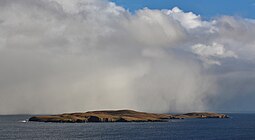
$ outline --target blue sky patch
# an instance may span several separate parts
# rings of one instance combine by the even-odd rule
[[[147,7],[151,9],[171,9],[176,6],[185,11],[192,11],[192,12],[200,15],[204,18],[211,18],[223,15],[237,16],[247,18],[255,18],[255,0],[110,0],[121,6],[127,9],[132,12],[134,12],[139,9],[141,9],[145,7]]]

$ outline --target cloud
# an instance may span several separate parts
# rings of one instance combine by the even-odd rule
[[[184,28],[191,29],[199,27],[201,27],[203,23],[201,20],[201,17],[199,15],[195,15],[195,14],[191,12],[185,13],[180,9],[177,7],[175,7],[171,10],[165,10],[165,13],[170,16],[177,21],[181,23],[181,24]]]
[[[142,9],[133,14],[111,2],[104,0],[76,0],[72,1],[64,0],[11,0],[1,0],[0,5],[0,114],[21,113],[57,113],[104,109],[116,109],[127,108],[153,112],[181,112],[205,110],[216,110],[224,105],[234,104],[231,100],[226,103],[221,97],[227,97],[234,100],[239,97],[239,93],[232,93],[236,88],[235,83],[230,81],[244,79],[238,83],[239,87],[248,86],[247,97],[251,96],[249,91],[253,90],[252,84],[246,84],[247,74],[254,74],[254,45],[255,23],[250,20],[239,18],[222,16],[210,21],[204,21],[197,15],[190,12],[186,13],[176,7],[171,10],[158,10]],[[228,91],[221,83],[222,82],[233,89]],[[253,83],[252,77],[248,77],[249,81]],[[239,75],[233,77],[233,72]]]
[[[209,46],[202,44],[196,44],[192,46],[192,50],[194,54],[196,54],[200,56],[202,60],[203,61],[209,64],[216,64],[220,65],[220,62],[213,59],[214,58],[225,58],[229,57],[236,58],[238,57],[234,52],[230,51],[226,51],[223,45],[214,42],[211,46]]]

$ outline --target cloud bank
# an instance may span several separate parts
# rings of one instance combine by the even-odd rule
[[[254,105],[255,63],[255,24],[255,20],[226,16],[218,17],[209,21],[204,21],[200,16],[190,12],[185,12],[176,7],[171,10],[151,10],[147,8],[139,10],[134,14],[129,13],[126,9],[106,0],[16,0],[0,0],[0,114],[25,113],[55,113],[94,110],[99,109],[116,109],[127,108],[153,112],[178,112],[212,110],[250,110]]]

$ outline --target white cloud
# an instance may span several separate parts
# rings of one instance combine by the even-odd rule
[[[215,61],[214,58],[225,58],[229,57],[236,58],[238,57],[235,53],[229,50],[226,50],[222,44],[219,44],[214,42],[212,45],[196,44],[192,46],[192,49],[193,53],[194,53],[201,57],[202,60],[207,63],[216,64],[220,65],[220,63],[219,61]]]
[[[195,13],[190,12],[186,13],[182,11],[182,10],[177,7],[175,7],[171,10],[165,10],[164,12],[168,15],[172,17],[176,20],[181,23],[181,24],[184,28],[191,29],[199,27],[201,27],[203,23],[201,20],[201,17],[198,15],[193,14]]]
[[[254,43],[255,23],[245,19],[238,19],[231,17],[220,17],[212,21],[203,21],[200,16],[190,12],[186,13],[178,8],[170,10],[158,10],[142,9],[135,14],[131,14],[123,8],[104,0],[76,0],[72,1],[66,0],[20,0],[2,0],[0,4],[0,64],[1,68],[0,75],[0,113],[55,113],[92,110],[97,109],[111,109],[128,108],[154,112],[185,111],[193,111],[204,110],[211,107],[208,103],[224,91],[218,80],[222,80],[221,74],[236,71],[241,71],[242,75],[246,72],[254,73],[253,64],[255,50]],[[196,55],[205,62],[220,64],[205,68]],[[238,63],[227,59],[238,57]],[[229,77],[224,77],[224,81],[228,81]],[[243,66],[247,68],[240,70]]]

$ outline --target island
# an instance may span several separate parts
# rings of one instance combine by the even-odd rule
[[[213,113],[209,112],[197,112],[182,114],[160,114],[141,112],[136,111],[132,110],[105,110],[103,111],[91,111],[83,113],[67,113],[56,115],[35,116],[29,118],[29,121],[38,122],[48,122],[69,123],[75,123],[96,122],[158,122],[167,121],[170,119],[178,119],[199,118],[228,118],[228,116],[224,114]]]

